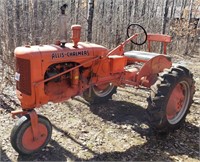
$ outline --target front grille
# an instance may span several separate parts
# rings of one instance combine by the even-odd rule
[[[20,74],[20,78],[16,85],[18,90],[25,94],[30,95],[31,95],[31,81],[30,66],[30,61],[25,59],[17,58],[16,61],[16,72]]]

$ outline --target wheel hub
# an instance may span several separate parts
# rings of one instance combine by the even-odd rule
[[[31,151],[35,150],[39,148],[45,143],[48,133],[47,128],[43,125],[39,123],[39,131],[40,133],[38,138],[36,139],[34,139],[33,134],[33,132],[31,126],[28,128],[27,128],[22,137],[22,144],[24,148]]]
[[[168,102],[166,112],[167,120],[172,124],[174,124],[180,121],[185,113],[186,110],[189,103],[189,99],[190,95],[189,86],[187,82],[183,81],[176,85],[171,94]]]

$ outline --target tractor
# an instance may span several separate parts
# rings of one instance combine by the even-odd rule
[[[21,110],[11,111],[13,118],[20,116],[12,130],[10,138],[13,148],[20,154],[31,154],[40,150],[46,146],[51,139],[52,131],[52,126],[49,120],[45,117],[36,113],[35,109],[49,102],[57,103],[74,97],[80,95],[91,104],[101,103],[110,100],[115,93],[118,86],[122,87],[129,86],[149,90],[151,95],[147,98],[148,106],[146,110],[148,121],[152,129],[159,133],[168,132],[178,129],[184,121],[192,103],[195,90],[195,86],[192,73],[185,67],[172,63],[170,56],[166,54],[167,44],[171,42],[171,37],[167,35],[147,33],[145,29],[139,24],[130,24],[127,28],[127,39],[112,50],[110,50],[103,46],[97,44],[86,42],[80,42],[81,29],[80,25],[71,25],[72,37],[71,35],[72,42],[67,44],[65,36],[66,30],[63,23],[65,20],[61,18],[60,33],[63,33],[62,38],[51,45],[29,45],[17,47],[14,52],[16,63],[16,71],[15,75],[16,85],[16,93],[21,105]],[[130,51],[125,51],[125,46],[131,42],[137,45],[141,45],[147,42],[148,52],[132,50]],[[151,50],[151,41],[155,41],[163,43],[163,50],[162,54],[154,53]],[[61,16],[65,16],[65,6],[61,6]]]

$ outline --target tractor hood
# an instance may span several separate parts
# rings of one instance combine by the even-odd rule
[[[43,63],[46,62],[64,62],[68,61],[73,62],[80,62],[99,56],[105,56],[108,52],[109,50],[103,46],[91,43],[83,42],[79,42],[77,47],[75,48],[73,43],[66,43],[64,48],[54,44],[50,45],[29,46],[17,47],[15,50],[15,55],[16,57],[20,57],[26,59],[34,58],[38,57],[42,58],[40,59]]]
[[[56,45],[47,45],[39,46],[39,50],[41,53],[43,60],[43,61],[52,62],[58,62],[58,61],[62,62],[69,61],[75,62],[83,60],[87,60],[91,58],[93,58],[97,56],[104,56],[108,53],[108,49],[102,46],[95,44],[91,43],[79,42],[77,47],[75,48],[73,43],[66,43],[64,48]]]

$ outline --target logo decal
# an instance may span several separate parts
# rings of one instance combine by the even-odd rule
[[[15,73],[15,79],[16,81],[20,81],[20,73],[16,72]]]
[[[89,51],[74,51],[74,52],[60,53],[52,53],[51,57],[53,58],[51,59],[56,59],[68,57],[72,57],[76,56],[74,57],[83,56],[89,56]]]

